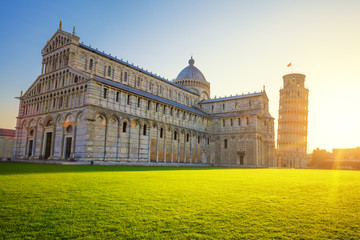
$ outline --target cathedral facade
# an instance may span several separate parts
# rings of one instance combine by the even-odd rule
[[[42,50],[42,69],[41,74],[21,97],[17,121],[14,152],[14,159],[39,159],[85,161],[153,165],[195,165],[267,167],[275,166],[274,120],[269,113],[267,95],[265,91],[227,97],[210,99],[210,84],[195,66],[195,61],[191,58],[188,64],[173,81],[169,81],[146,70],[79,42],[80,38],[73,33],[64,32],[60,27]]]

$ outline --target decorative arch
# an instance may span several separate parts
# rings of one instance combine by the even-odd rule
[[[50,127],[55,125],[53,124],[55,124],[52,116],[47,116],[44,121],[45,124],[44,127]]]

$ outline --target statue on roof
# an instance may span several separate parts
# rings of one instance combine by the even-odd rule
[[[62,21],[60,19],[59,28],[61,31],[62,29]]]

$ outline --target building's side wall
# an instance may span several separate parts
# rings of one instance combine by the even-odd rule
[[[117,82],[130,86],[155,95],[164,98],[175,101],[188,106],[193,106],[199,101],[199,96],[176,86],[168,82],[161,80],[146,73],[132,68],[124,64],[114,61],[97,53],[81,47],[77,47],[75,56],[74,57],[74,63],[73,67],[81,71],[87,72]],[[93,63],[91,70],[90,68],[90,63],[91,59]],[[110,76],[109,73],[109,67],[110,69]]]
[[[13,154],[14,144],[14,137],[4,136],[0,136],[0,159],[6,159],[11,158]]]
[[[268,113],[268,99],[263,94],[255,97],[247,97],[243,99],[239,99],[219,101],[212,103],[203,104],[201,108],[217,117],[212,119],[209,129],[213,136],[214,147],[210,155],[215,156],[215,163],[219,165],[239,166],[240,165],[248,166],[269,167],[275,166],[274,156],[275,158],[274,147],[275,149],[274,137],[274,120]],[[257,111],[256,115],[253,111]]]
[[[205,139],[209,137],[205,131],[208,121],[205,117],[133,94],[92,80],[85,82],[78,77],[79,80],[76,84],[71,81],[59,89],[47,88],[57,97],[51,98],[48,90],[37,92],[22,99],[23,105],[26,109],[33,105],[37,106],[37,100],[46,100],[32,111],[25,111],[19,116],[18,135],[18,147],[15,151],[15,157],[23,159],[65,159],[109,161],[195,163],[206,163],[210,161],[210,157],[206,157],[207,147]],[[81,86],[84,91],[78,94],[73,94]],[[27,148],[31,140],[33,146],[31,151]],[[62,96],[62,101],[52,102]],[[47,154],[47,144],[52,154]],[[66,146],[71,138],[71,147]],[[159,136],[162,127],[162,137]],[[70,79],[76,78],[75,74]],[[177,136],[174,138],[175,131]]]

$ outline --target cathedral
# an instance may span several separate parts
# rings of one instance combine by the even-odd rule
[[[274,119],[269,112],[268,98],[265,91],[220,98],[210,98],[210,85],[191,57],[187,65],[172,82],[149,71],[87,45],[79,42],[80,38],[73,33],[63,31],[61,25],[42,50],[42,72],[24,94],[21,94],[16,129],[14,148],[14,159],[24,159],[65,160],[96,164],[174,165],[231,166],[262,167],[272,167],[276,165],[275,158]]]

